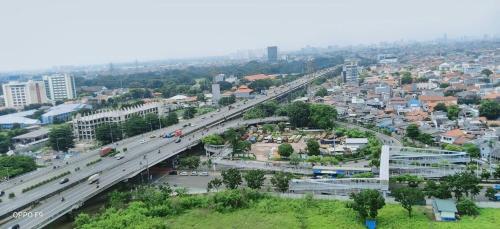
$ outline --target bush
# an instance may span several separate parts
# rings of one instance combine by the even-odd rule
[[[12,193],[9,193],[8,197],[11,199],[15,197],[15,193],[11,192]]]
[[[457,209],[459,213],[459,214],[464,215],[475,216],[479,215],[479,209],[476,205],[471,199],[467,198],[462,198],[464,199],[459,200],[457,204]]]

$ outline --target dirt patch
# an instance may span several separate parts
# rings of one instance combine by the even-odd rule
[[[261,161],[269,161],[271,157],[272,158],[279,158],[279,154],[277,152],[280,144],[274,143],[266,143],[258,142],[254,144],[252,144],[251,151],[256,157],[256,160]],[[295,152],[304,151],[305,151],[306,146],[304,142],[301,141],[297,143],[290,143],[294,149]]]

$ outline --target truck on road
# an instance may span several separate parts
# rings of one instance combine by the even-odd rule
[[[98,181],[99,179],[99,173],[95,173],[97,174],[91,175],[88,179],[88,183],[91,184]]]
[[[101,149],[99,153],[101,157],[104,157],[110,153],[114,150],[112,147],[105,147],[101,148]]]

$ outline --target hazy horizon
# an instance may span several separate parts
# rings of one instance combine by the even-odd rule
[[[280,50],[295,50],[307,46],[352,45],[401,40],[429,40],[447,35],[450,39],[465,36],[500,35],[500,4],[496,0],[474,1],[454,1],[450,0],[436,1],[424,0],[411,2],[392,0],[368,1],[334,1],[262,0],[244,1],[216,0],[209,3],[201,0],[108,0],[104,1],[92,0],[19,0],[0,3],[0,27],[2,31],[0,38],[0,72],[18,70],[41,69],[65,65],[82,65],[139,60],[174,59],[224,55],[247,49],[261,49],[276,44]]]

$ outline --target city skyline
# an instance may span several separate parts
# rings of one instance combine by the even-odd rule
[[[364,1],[318,1],[312,2],[286,1],[254,1],[245,3],[220,0],[208,4],[197,0],[164,2],[153,0],[142,2],[129,0],[100,2],[94,1],[35,1],[26,0],[0,4],[0,25],[5,35],[0,38],[0,72],[20,70],[46,69],[54,66],[98,64],[139,60],[177,59],[227,55],[242,49],[264,49],[268,46],[278,46],[282,51],[296,50],[306,46],[325,47],[331,45],[350,45],[375,43],[385,41],[414,40],[418,41],[435,39],[446,34],[449,39],[467,37],[498,36],[500,6],[494,1],[471,2],[466,0],[456,5],[454,1],[422,1],[409,3],[390,0],[379,1],[375,3]]]

